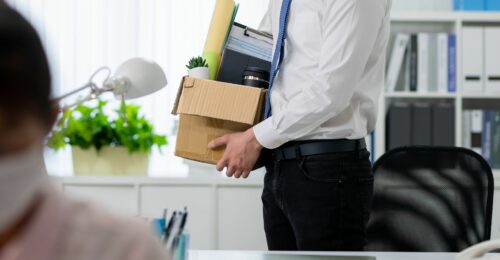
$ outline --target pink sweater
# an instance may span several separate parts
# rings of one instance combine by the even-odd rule
[[[0,252],[0,260],[123,260],[164,260],[168,258],[160,244],[150,233],[147,226],[135,220],[116,217],[109,214],[97,207],[88,203],[69,200],[60,193],[52,191],[25,231],[15,240],[5,246]]]

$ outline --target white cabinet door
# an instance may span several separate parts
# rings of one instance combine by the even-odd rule
[[[261,197],[262,187],[222,187],[218,187],[218,201],[219,205],[217,214],[218,220],[218,249],[223,250],[267,250],[263,224],[262,207]]]
[[[128,216],[135,216],[138,214],[137,205],[137,196],[135,188],[133,185],[115,186],[117,185],[92,185],[64,185],[63,190],[68,194],[75,197],[91,201],[113,212],[120,214],[124,214]]]
[[[208,249],[215,249],[214,218],[214,206],[215,206],[213,190],[212,186],[181,186],[177,185],[173,186],[164,185],[162,186],[142,186],[140,194],[140,211],[141,215],[150,218],[157,218],[161,216],[164,208],[170,209],[169,215],[174,210],[180,210],[187,206],[189,213],[186,229],[191,234],[190,248],[199,250]]]

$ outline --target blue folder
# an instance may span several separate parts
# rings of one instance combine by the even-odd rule
[[[454,0],[454,9],[456,10],[469,11],[484,11],[486,8],[486,1],[488,1],[495,2],[500,0]]]
[[[500,11],[500,0],[485,0],[486,4],[486,10],[491,11]]]

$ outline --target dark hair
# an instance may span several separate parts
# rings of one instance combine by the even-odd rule
[[[11,8],[0,0],[0,116],[3,120],[7,120],[11,123],[15,123],[18,118],[25,116],[32,116],[45,124],[50,124],[52,116],[52,105],[50,100],[51,90],[51,80],[48,62],[40,39],[34,28],[16,11]]]

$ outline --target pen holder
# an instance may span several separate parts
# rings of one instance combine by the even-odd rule
[[[154,235],[159,238],[160,240],[163,234],[166,220],[162,218],[156,218],[158,219],[153,219],[150,224],[151,224],[151,229]]]
[[[173,250],[173,260],[187,260],[188,258],[189,243],[190,237],[188,233],[182,233],[178,239],[178,243],[176,243],[176,245]]]

